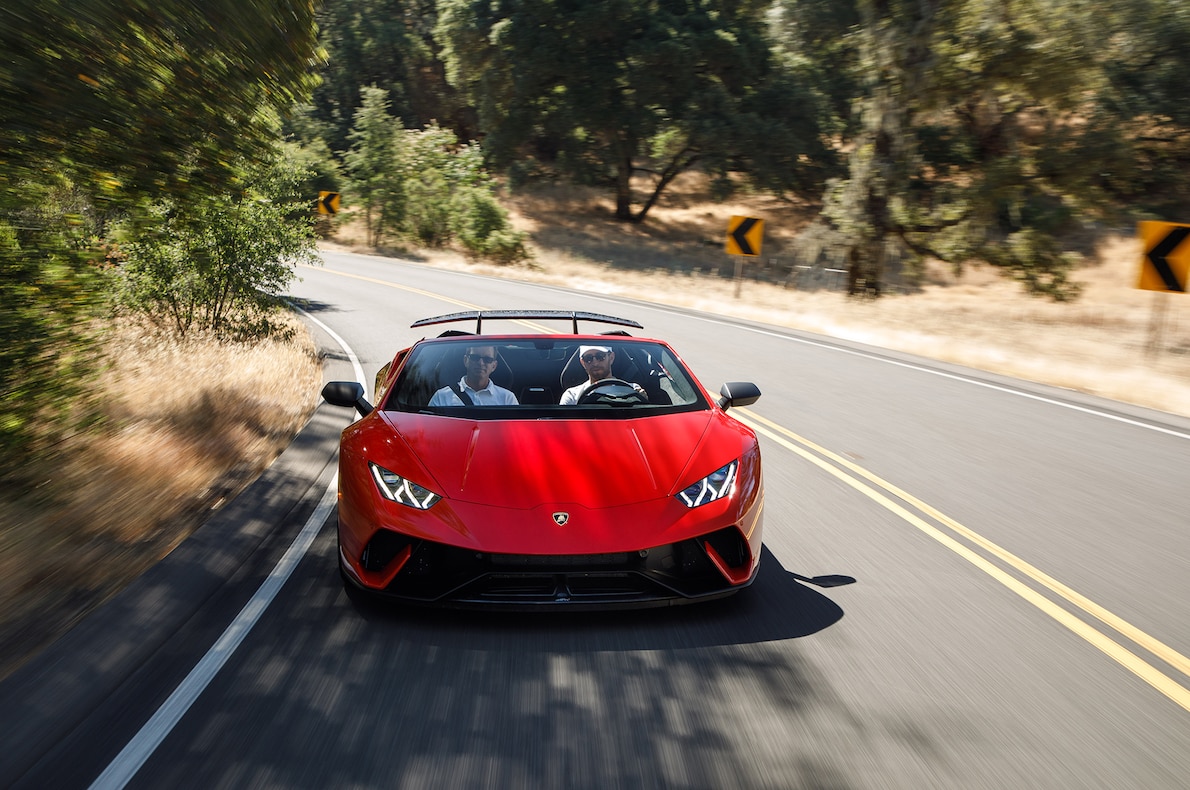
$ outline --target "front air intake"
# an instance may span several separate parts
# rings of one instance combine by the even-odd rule
[[[400,554],[408,547],[415,542],[415,539],[405,535],[385,530],[381,530],[375,534],[365,547],[360,559],[360,563],[365,570],[371,572],[381,572]]]

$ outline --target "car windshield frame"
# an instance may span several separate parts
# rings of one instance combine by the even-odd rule
[[[411,348],[390,388],[385,392],[379,409],[388,412],[414,413],[474,420],[545,419],[630,419],[705,410],[712,408],[700,383],[668,344],[653,340],[616,334],[595,336],[507,335],[466,335],[423,340]],[[430,398],[444,387],[455,387],[466,372],[463,357],[468,347],[495,346],[498,361],[490,377],[495,384],[511,390],[518,400],[518,405],[456,405],[430,406]],[[611,375],[637,385],[647,397],[644,401],[626,386],[607,387],[607,396],[583,405],[559,405],[562,391],[589,379],[577,355],[579,346],[607,346],[615,352]]]

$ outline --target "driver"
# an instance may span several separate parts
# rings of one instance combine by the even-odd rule
[[[595,384],[603,380],[616,379],[612,374],[612,367],[615,357],[615,352],[608,346],[584,345],[579,348],[579,359],[588,375],[588,381],[567,389],[561,396],[560,405],[577,405],[584,394]],[[632,383],[632,387],[643,394],[644,390],[639,385]]]

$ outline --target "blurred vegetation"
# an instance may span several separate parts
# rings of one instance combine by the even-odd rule
[[[260,162],[278,144],[276,115],[287,111],[314,88],[319,52],[312,5],[302,0],[108,3],[97,0],[12,0],[0,7],[0,268],[0,436],[0,474],[10,474],[92,413],[87,400],[88,384],[101,361],[96,342],[120,285],[112,234],[116,226],[141,227],[165,200],[183,213],[215,221],[199,207],[234,190],[245,162]]]
[[[86,415],[69,390],[82,388],[95,356],[87,344],[113,306],[132,307],[181,333],[203,326],[235,338],[270,331],[267,308],[286,281],[285,266],[309,250],[309,207],[319,190],[343,191],[343,207],[363,214],[371,244],[455,245],[469,255],[510,262],[526,257],[525,237],[512,229],[492,173],[513,189],[531,180],[564,178],[605,188],[620,221],[642,222],[676,175],[694,168],[708,175],[719,198],[740,189],[765,190],[821,208],[806,249],[846,265],[852,294],[878,294],[891,277],[911,281],[928,257],[960,269],[972,261],[991,263],[1021,282],[1026,292],[1064,301],[1079,295],[1069,275],[1077,258],[1066,239],[1145,218],[1178,220],[1190,201],[1190,6],[1180,0],[644,0],[229,0],[189,1],[10,0],[0,10],[0,262],[2,279],[0,440],[6,461],[17,458],[47,413]]]
[[[89,420],[94,414],[85,393],[98,363],[94,338],[103,304],[103,275],[93,237],[97,220],[84,198],[62,180],[49,183],[19,182],[16,186],[27,201],[0,214],[0,382],[3,386],[0,415],[0,473],[19,468],[28,453],[43,449],[56,438],[57,430]]]

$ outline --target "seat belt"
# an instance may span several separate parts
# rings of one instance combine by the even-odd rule
[[[466,406],[475,406],[473,399],[465,391],[461,384],[456,384],[453,390],[454,392]]]

